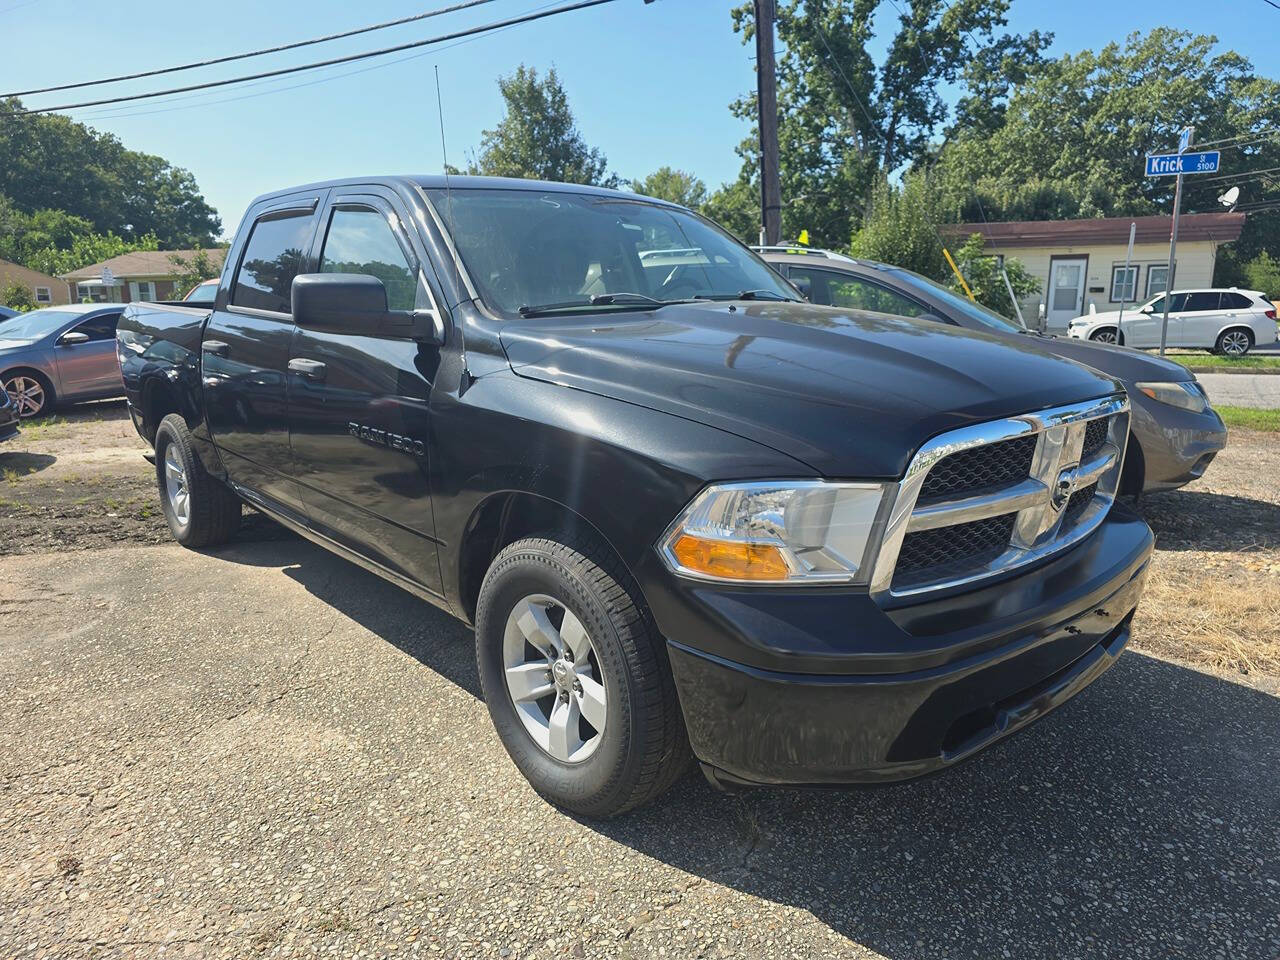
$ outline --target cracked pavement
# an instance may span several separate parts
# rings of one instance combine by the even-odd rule
[[[1273,680],[1238,682],[1130,651],[1104,679],[1050,719],[953,772],[921,782],[858,792],[776,791],[720,796],[692,774],[656,805],[607,824],[578,821],[541,802],[507,761],[479,698],[469,631],[432,607],[297,538],[279,535],[198,554],[170,544],[0,558],[0,957],[456,956],[461,957],[1223,957],[1273,960],[1280,952],[1280,705]]]

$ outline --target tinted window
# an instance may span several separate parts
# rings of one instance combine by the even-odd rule
[[[1171,312],[1178,312],[1184,310],[1187,298],[1187,294],[1183,293],[1172,294],[1172,301],[1169,307]],[[1157,314],[1163,314],[1166,297],[1162,296],[1153,301],[1151,305],[1151,312]]]
[[[113,312],[93,317],[77,325],[73,329],[88,336],[90,341],[115,340],[116,329],[120,316],[120,312]]]
[[[794,280],[810,282],[810,302],[839,307],[912,317],[918,317],[927,311],[920,304],[900,294],[874,283],[840,272],[803,267],[791,266],[790,277]]]
[[[1219,309],[1220,295],[1216,292],[1196,292],[1188,295],[1188,300],[1185,306],[1179,309],[1192,312],[1199,311],[1215,311]]]
[[[1233,292],[1224,292],[1221,294],[1222,300],[1222,308],[1234,310],[1251,308],[1252,303],[1247,297],[1241,294]]]
[[[416,282],[414,269],[405,255],[384,215],[367,207],[350,209],[337,209],[333,212],[324,245],[320,266],[321,272],[371,275],[381,280],[386,288],[389,309],[394,310],[413,310],[416,292]]]
[[[291,311],[290,298],[292,281],[299,271],[311,223],[310,213],[262,219],[254,224],[234,285],[232,303],[239,306],[286,313]]]
[[[216,283],[202,283],[191,290],[185,299],[186,302],[199,303],[213,303],[216,297],[218,286]]]

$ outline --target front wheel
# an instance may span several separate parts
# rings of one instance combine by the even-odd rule
[[[55,401],[53,387],[46,378],[33,372],[21,371],[5,375],[3,379],[3,388],[13,401],[20,419],[28,419],[52,413]]]
[[[164,515],[173,536],[183,546],[195,548],[219,544],[228,541],[239,526],[242,514],[240,501],[232,491],[206,472],[194,449],[189,431],[183,418],[176,413],[163,418],[157,430],[154,449],[157,483]]]
[[[480,590],[476,620],[477,664],[483,693],[498,735],[515,764],[537,792],[555,804],[587,816],[608,817],[644,803],[666,790],[688,767],[689,752],[681,714],[663,645],[625,568],[594,537],[530,538],[508,546],[494,559]]]
[[[1241,357],[1247,354],[1253,345],[1253,338],[1251,333],[1246,330],[1237,328],[1224,331],[1219,336],[1215,348],[1217,353],[1230,357]]]
[[[1095,342],[1109,344],[1117,344],[1121,341],[1118,332],[1115,328],[1103,328],[1094,332],[1089,339]]]

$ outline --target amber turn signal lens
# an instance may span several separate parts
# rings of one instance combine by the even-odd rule
[[[790,572],[781,552],[777,547],[770,545],[708,539],[682,534],[671,547],[672,553],[681,566],[688,571],[725,579],[749,581],[779,581],[788,579]]]

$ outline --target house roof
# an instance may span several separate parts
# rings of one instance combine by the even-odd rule
[[[939,231],[945,236],[961,240],[975,233],[983,235],[990,245],[1000,247],[1033,247],[1078,246],[1090,244],[1127,244],[1131,224],[1136,224],[1136,243],[1168,242],[1172,223],[1169,216],[1139,217],[1044,221],[1022,221],[952,224],[939,225]],[[1199,214],[1182,214],[1179,223],[1179,241],[1234,242],[1240,235],[1247,216],[1243,213],[1214,212]]]
[[[141,251],[123,254],[99,263],[83,267],[63,275],[63,279],[70,281],[86,280],[100,277],[105,266],[117,277],[123,279],[150,278],[163,278],[171,276],[177,271],[170,257],[179,257],[185,262],[195,256],[200,251],[194,250],[174,251]],[[226,253],[225,248],[208,248],[203,251],[216,269],[220,270]]]
[[[0,276],[21,276],[32,282],[47,281],[55,283],[59,279],[16,263],[0,259]]]

